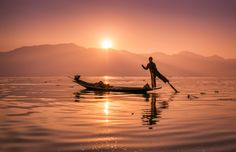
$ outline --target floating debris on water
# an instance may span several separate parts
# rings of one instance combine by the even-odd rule
[[[217,100],[224,101],[236,101],[236,98],[220,98]]]
[[[219,93],[219,91],[217,90],[213,91],[216,93]]]
[[[192,95],[188,94],[187,96],[188,100],[189,98],[190,100],[199,98],[199,97]]]
[[[191,97],[188,93],[187,98],[189,99]]]

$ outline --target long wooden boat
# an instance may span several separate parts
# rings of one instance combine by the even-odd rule
[[[146,93],[148,91],[154,90],[154,89],[150,88],[149,85],[145,85],[144,87],[132,87],[116,86],[112,86],[108,84],[105,84],[102,82],[101,81],[97,83],[91,83],[84,81],[80,79],[80,75],[75,75],[74,80],[74,82],[84,87],[89,90],[100,91],[105,91],[118,92],[122,92],[139,93]],[[155,87],[155,91],[156,89],[160,89],[161,88],[156,88]]]

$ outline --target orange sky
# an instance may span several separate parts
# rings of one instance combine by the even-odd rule
[[[125,49],[136,53],[157,51],[171,54],[186,50],[205,55],[212,55],[216,54],[228,58],[236,57],[236,28],[236,1],[230,0],[179,0],[178,2],[175,0],[136,0],[122,1],[116,0],[112,1],[108,0],[93,0],[89,1],[83,0],[42,0],[38,1],[34,0],[10,0],[0,0],[0,51],[5,51],[27,45],[65,43],[71,42],[86,47],[99,47],[102,40],[107,37],[113,41],[113,47],[116,49]]]

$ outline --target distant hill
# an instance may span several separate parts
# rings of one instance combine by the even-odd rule
[[[78,46],[74,44],[60,44],[56,45],[44,45],[23,47],[7,52],[0,53],[0,76],[45,76],[72,75],[78,73],[82,75],[101,75],[124,76],[148,75],[148,71],[144,71],[141,67],[141,64],[146,64],[148,56],[153,56],[155,62],[156,62],[159,69],[163,74],[170,76],[236,76],[236,59],[225,59],[218,56],[213,56],[207,57],[188,52],[182,52],[172,55],[167,55],[162,53],[140,54],[136,54],[120,50],[112,50],[114,49],[107,50],[92,48],[86,48]]]

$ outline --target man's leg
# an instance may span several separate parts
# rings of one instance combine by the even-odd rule
[[[156,83],[155,76],[152,72],[151,75],[151,80],[152,88],[156,87]]]
[[[156,75],[153,74],[154,84],[154,88],[156,88]]]

